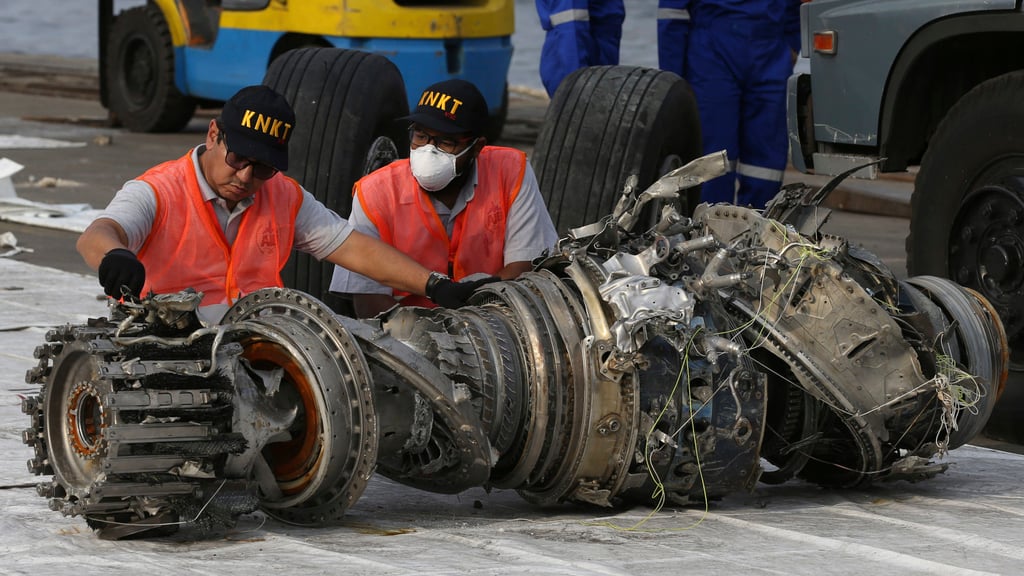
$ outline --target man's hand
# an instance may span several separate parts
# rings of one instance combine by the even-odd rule
[[[113,298],[119,299],[126,295],[141,296],[141,291],[145,283],[145,269],[134,253],[126,249],[119,248],[111,250],[105,254],[98,268],[99,283],[103,286],[105,294]]]
[[[470,297],[480,286],[501,280],[496,276],[492,276],[470,281],[456,282],[438,273],[433,273],[427,283],[426,288],[426,296],[439,306],[446,308],[458,308],[464,305]]]

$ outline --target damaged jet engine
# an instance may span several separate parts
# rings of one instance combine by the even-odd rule
[[[185,292],[112,305],[110,317],[50,331],[26,379],[42,388],[22,405],[32,421],[23,438],[36,452],[28,464],[33,473],[53,477],[37,489],[55,511],[81,516],[105,538],[163,534],[185,526],[206,531],[232,525],[240,515],[260,508],[273,517],[313,526],[341,517],[359,498],[374,472],[423,490],[452,494],[474,486],[514,489],[530,502],[546,505],[569,501],[607,506],[665,498],[680,505],[797,477],[824,486],[851,487],[882,479],[928,477],[945,469],[932,458],[967,442],[984,424],[1007,375],[1006,334],[982,296],[934,276],[898,280],[876,257],[819,230],[829,212],[816,204],[827,191],[788,186],[764,212],[726,204],[698,206],[691,219],[672,206],[679,192],[725,171],[725,155],[717,153],[678,168],[641,192],[630,182],[611,216],[571,231],[555,251],[518,280],[485,284],[461,310],[398,308],[368,322],[336,315],[307,293],[268,288],[244,297],[214,326],[203,325],[194,314],[201,295]]]

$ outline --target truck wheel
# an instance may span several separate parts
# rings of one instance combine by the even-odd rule
[[[118,121],[131,130],[138,132],[176,132],[185,127],[193,116],[196,106],[195,100],[182,94],[174,83],[175,71],[174,52],[169,29],[161,11],[154,4],[123,10],[114,21],[108,41],[107,59],[105,63],[110,110]]]
[[[289,144],[289,176],[294,178],[319,200],[339,214],[347,217],[351,209],[353,184],[363,175],[366,166],[380,166],[378,157],[381,143],[373,146],[380,136],[391,140],[402,155],[408,155],[408,137],[404,126],[394,120],[409,113],[404,83],[398,68],[385,57],[362,51],[331,48],[304,48],[287,52],[273,61],[262,82],[285,96],[296,113],[296,126]],[[336,308],[337,302],[326,296],[335,265],[319,262],[305,254],[295,253],[283,270],[282,277],[286,286],[309,293]]]
[[[912,198],[910,233],[907,240],[908,271],[911,276],[930,274],[949,278],[980,293],[993,305],[1003,323],[1011,349],[1011,369],[1020,372],[1024,359],[1024,132],[1010,128],[1024,122],[1024,71],[1017,71],[982,83],[963,96],[945,117],[932,138],[922,162]],[[986,434],[1009,440],[1024,440],[1024,430],[1018,425],[1024,414],[1024,389],[1011,383],[996,406],[986,429]]]
[[[630,175],[637,174],[641,191],[667,172],[699,156],[702,150],[699,117],[695,99],[689,85],[677,75],[659,70],[629,66],[601,66],[576,70],[561,83],[548,108],[536,145],[532,161],[540,187],[557,230],[561,234],[574,227],[594,222],[611,213]],[[680,203],[684,213],[691,213],[699,200],[699,189],[690,189]]]
[[[1024,120],[1024,75],[1024,71],[1004,75],[981,84],[960,99],[939,126],[923,159],[912,199],[911,228],[907,243],[908,271],[911,276],[931,274],[947,277],[979,292],[996,307],[1012,344],[1016,344],[1024,329],[1024,167],[1024,133],[1006,128]]]

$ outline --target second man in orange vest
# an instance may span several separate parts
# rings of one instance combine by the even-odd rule
[[[357,231],[383,240],[435,272],[435,277],[459,280],[477,274],[511,279],[531,269],[531,261],[556,245],[557,234],[540,193],[533,171],[523,151],[488,145],[483,135],[488,122],[487,103],[477,88],[466,80],[454,79],[436,83],[425,90],[412,114],[402,119],[410,122],[411,158],[396,161],[360,179],[354,186],[354,202],[349,220]],[[428,299],[390,288],[354,272],[337,266],[330,287],[332,292],[351,294],[357,317],[371,317],[395,305],[434,306]]]

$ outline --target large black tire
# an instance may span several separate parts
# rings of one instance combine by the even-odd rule
[[[907,239],[907,265],[910,276],[933,275],[949,278],[982,294],[995,308],[1005,327],[1012,353],[1011,366],[1017,373],[1015,380],[1019,380],[1024,351],[1024,132],[1015,128],[1024,125],[1024,71],[1017,71],[984,82],[963,96],[944,118],[930,142],[917,177],[911,204],[910,234]],[[1008,440],[1024,441],[1024,428],[1019,423],[1024,417],[1024,388],[1012,381],[997,404],[985,433]]]
[[[611,213],[628,177],[636,174],[642,191],[663,174],[699,156],[702,149],[699,117],[695,99],[689,85],[677,75],[659,70],[628,66],[604,66],[578,69],[561,83],[550,104],[536,144],[532,161],[542,192],[559,235],[571,228],[594,222]],[[699,200],[699,189],[687,192],[684,210],[691,212]]]
[[[289,146],[289,175],[298,181],[319,200],[342,216],[348,216],[351,208],[353,184],[363,175],[371,146],[378,137],[391,139],[400,153],[408,154],[406,126],[394,120],[408,114],[408,103],[403,79],[397,67],[383,56],[361,51],[330,48],[305,48],[287,52],[273,61],[262,82],[285,96],[296,113],[296,124]],[[327,294],[334,264],[322,263],[307,255],[295,253],[281,274],[285,285],[309,293],[336,308],[338,304]]]
[[[185,127],[193,116],[196,106],[195,100],[182,94],[174,84],[175,70],[174,53],[169,28],[160,9],[152,4],[122,11],[113,22],[107,46],[106,79],[110,110],[116,121],[135,132],[176,132]]]

